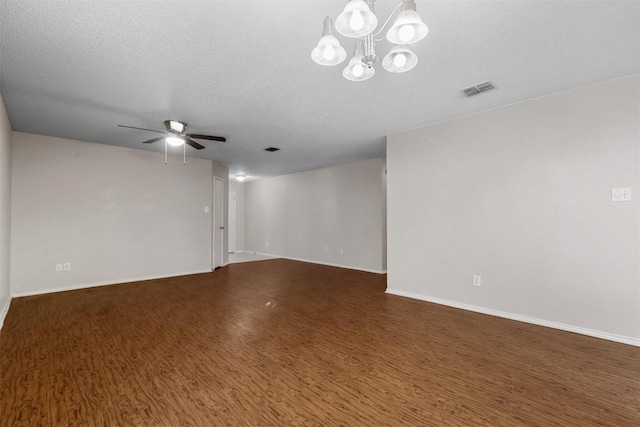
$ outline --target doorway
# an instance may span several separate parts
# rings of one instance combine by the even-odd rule
[[[224,180],[214,175],[213,190],[213,218],[212,253],[212,270],[223,266],[224,259],[223,255],[224,251]]]
[[[229,190],[229,213],[228,224],[229,228],[228,239],[228,253],[236,253],[236,192]]]

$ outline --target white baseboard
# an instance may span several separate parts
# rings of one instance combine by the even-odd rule
[[[2,329],[4,322],[5,319],[11,304],[12,296],[8,296],[7,300],[2,308],[0,312],[0,329]]]
[[[405,297],[452,307],[508,319],[575,333],[640,347],[640,338],[628,337],[590,329],[555,322],[486,308],[457,302],[394,289],[387,289],[385,293]]]
[[[292,257],[267,253],[253,252],[258,255],[266,256],[304,262],[329,266],[348,269],[366,272],[378,274],[383,274],[387,271],[369,269],[338,264],[306,259],[302,258]]]
[[[116,281],[104,281],[82,284],[60,287],[35,290],[31,291],[13,292],[11,296],[15,298],[19,297],[39,295],[51,293],[68,291],[96,287],[143,281],[168,278],[181,276],[206,273],[210,273],[212,270],[199,270],[197,271],[185,272],[174,274],[168,276],[164,275],[156,276],[139,277],[130,279],[120,279]]]

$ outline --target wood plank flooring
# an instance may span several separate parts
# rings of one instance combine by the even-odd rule
[[[640,348],[384,294],[386,276],[279,259],[230,265],[211,273],[14,299],[0,335],[0,426],[566,426],[640,426]]]

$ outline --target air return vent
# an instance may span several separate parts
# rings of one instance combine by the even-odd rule
[[[492,82],[488,81],[480,84],[463,89],[461,91],[466,97],[470,97],[485,92],[492,90],[496,88]]]

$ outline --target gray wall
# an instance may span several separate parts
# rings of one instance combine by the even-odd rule
[[[11,207],[10,203],[11,199],[11,150],[12,134],[11,127],[3,101],[0,95],[0,328],[1,328],[10,304],[10,221]]]
[[[245,183],[245,250],[319,263],[341,266],[369,271],[380,272],[384,269],[384,246],[383,233],[384,191],[382,175],[384,170],[384,159],[374,159],[366,161],[320,169]]]
[[[204,159],[188,158],[185,166],[181,156],[170,157],[168,165],[164,163],[164,154],[113,146],[14,132],[12,159],[11,291],[13,295],[25,295],[150,278],[211,271],[212,210],[205,214],[204,206],[212,207],[213,173],[227,182],[228,170]],[[56,264],[71,262],[71,271],[56,272]]]
[[[390,136],[387,149],[388,185],[388,292],[438,302],[640,345],[640,257],[639,202],[640,81],[638,74]],[[612,187],[632,187],[632,202],[611,202]],[[472,286],[472,275],[481,275],[482,287]]]

